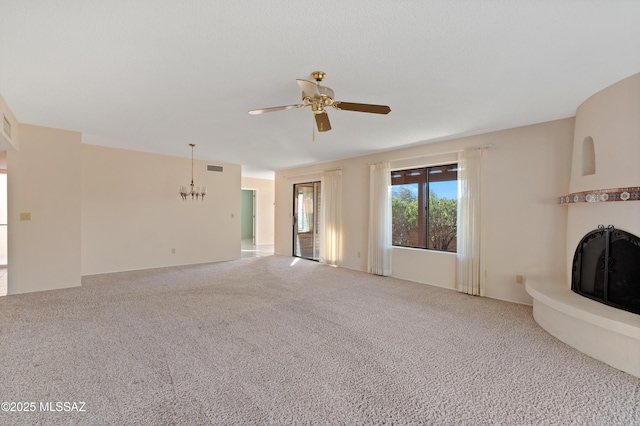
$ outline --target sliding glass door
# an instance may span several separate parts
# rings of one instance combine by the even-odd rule
[[[308,183],[294,184],[294,198],[293,203],[294,207],[293,218],[293,256],[314,260],[319,260],[319,250],[318,241],[320,202],[320,196],[321,186],[320,182],[312,182]]]

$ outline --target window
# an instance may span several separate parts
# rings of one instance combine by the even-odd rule
[[[452,252],[456,252],[457,246],[457,201],[458,195],[457,164],[437,166],[395,171],[391,172],[392,191],[391,195],[392,203],[392,243],[396,246],[420,248]]]

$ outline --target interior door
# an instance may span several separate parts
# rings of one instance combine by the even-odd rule
[[[319,260],[319,250],[318,241],[320,201],[320,182],[304,183],[294,184],[294,198],[293,203],[294,207],[293,218],[293,256],[314,260]]]

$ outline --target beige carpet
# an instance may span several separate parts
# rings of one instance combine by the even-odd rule
[[[83,287],[0,298],[0,401],[35,403],[34,412],[0,412],[0,424],[128,424],[133,425],[262,424],[609,425],[640,425],[640,380],[583,355],[550,336],[535,324],[530,307],[470,296],[443,289],[314,263],[281,256],[272,256],[221,263],[84,277]],[[55,411],[57,402],[84,402],[83,412]]]

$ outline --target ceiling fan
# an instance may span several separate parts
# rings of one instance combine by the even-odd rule
[[[332,107],[338,110],[343,110],[381,114],[388,114],[391,110],[389,106],[346,102],[338,101],[334,100],[334,91],[330,88],[320,84],[326,75],[323,71],[314,71],[311,75],[316,82],[302,79],[296,80],[302,91],[302,103],[298,104],[258,109],[249,111],[249,114],[255,115],[265,113],[289,109],[311,106],[315,119],[318,131],[323,132],[331,130],[331,126],[326,109],[328,107]]]

